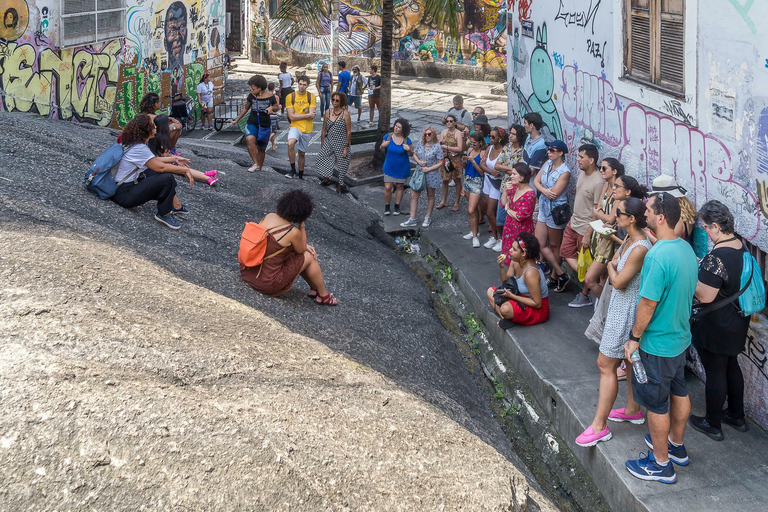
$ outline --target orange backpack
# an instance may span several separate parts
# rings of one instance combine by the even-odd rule
[[[252,222],[247,222],[243,231],[241,238],[238,255],[238,262],[245,267],[256,267],[262,264],[264,260],[273,257],[287,248],[285,247],[268,256],[265,256],[268,243],[269,230],[260,224]]]

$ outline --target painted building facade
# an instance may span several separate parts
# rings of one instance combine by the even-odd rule
[[[506,5],[504,0],[464,0],[460,23],[461,30],[459,39],[455,40],[448,36],[443,27],[437,27],[425,15],[424,0],[395,0],[393,59],[401,61],[416,61],[455,65],[465,65],[503,68],[506,63]],[[365,2],[357,0],[341,0],[339,18],[339,54],[343,56],[380,57],[381,49],[381,2]],[[276,28],[269,29],[270,49],[285,52],[292,51],[321,55],[331,55],[331,21],[324,19],[325,34],[318,35],[302,33],[292,37]],[[258,0],[254,16],[258,13],[258,5],[266,5],[269,19],[273,19],[278,7],[278,1],[265,2]]]
[[[140,99],[147,92],[158,92],[166,107],[175,92],[194,97],[196,85],[204,72],[209,71],[216,86],[223,86],[222,59],[225,49],[223,0],[87,0],[83,2],[51,0],[1,0],[0,7],[3,20],[0,30],[0,109],[12,112],[31,112],[51,118],[109,126],[123,126],[136,115]]]
[[[661,173],[673,175],[698,207],[713,198],[729,205],[736,219],[737,230],[751,245],[765,272],[768,241],[768,35],[762,20],[768,19],[768,3],[737,0],[710,1],[690,0],[507,0],[511,33],[507,43],[508,106],[510,122],[519,122],[526,112],[540,112],[551,136],[564,140],[573,150],[586,141],[597,145],[602,156],[617,157],[641,183],[649,183]],[[762,317],[754,323],[741,362],[747,381],[747,404],[750,416],[768,430],[768,322]],[[576,177],[575,149],[568,154],[568,162]]]

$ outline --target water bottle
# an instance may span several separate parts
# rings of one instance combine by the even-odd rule
[[[647,375],[644,367],[641,360],[638,350],[634,350],[631,356],[630,360],[632,364],[632,370],[638,383],[643,384],[647,383]]]

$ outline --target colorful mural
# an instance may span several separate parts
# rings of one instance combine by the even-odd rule
[[[394,59],[405,61],[422,61],[448,64],[499,67],[506,66],[506,3],[501,0],[464,0],[460,23],[462,28],[459,40],[454,40],[443,31],[443,27],[435,27],[425,15],[424,0],[395,0]],[[339,20],[339,54],[344,55],[356,55],[374,57],[380,56],[381,22],[381,10],[377,3],[366,3],[353,0],[341,0]],[[329,54],[331,50],[330,20],[325,19],[325,34],[320,35],[301,33],[293,37],[275,26],[270,29],[273,49],[286,51],[291,50],[307,53]]]

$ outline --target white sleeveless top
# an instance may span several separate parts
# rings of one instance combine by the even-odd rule
[[[499,152],[499,153],[495,159],[491,160],[490,156],[491,154],[491,150],[489,150],[486,159],[486,167],[494,171],[497,162],[500,156],[503,151],[503,147]],[[502,178],[489,175],[487,177],[494,180],[499,180]]]

